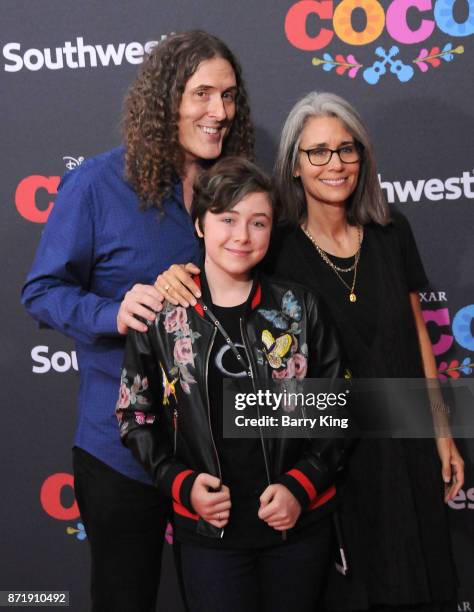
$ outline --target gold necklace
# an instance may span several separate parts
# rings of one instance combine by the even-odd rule
[[[353,303],[357,300],[357,296],[354,291],[357,275],[357,268],[359,261],[361,250],[361,232],[359,227],[357,226],[359,247],[354,257],[354,263],[348,268],[341,268],[337,266],[330,260],[328,256],[319,246],[307,228],[302,228],[304,233],[312,243],[323,260],[335,273],[342,283],[346,286],[349,291],[349,300]],[[340,272],[349,272],[353,270],[354,272],[352,285],[350,285],[341,277]]]

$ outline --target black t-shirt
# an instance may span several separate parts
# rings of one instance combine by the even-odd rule
[[[217,330],[209,361],[208,386],[211,410],[211,420],[213,433],[221,466],[223,484],[230,488],[232,505],[229,522],[225,528],[223,538],[219,542],[209,541],[209,545],[216,545],[236,548],[265,546],[281,542],[281,535],[258,518],[259,498],[268,484],[261,439],[239,439],[223,438],[223,382],[224,378],[244,377],[248,375],[226,342],[222,334]],[[211,304],[211,309],[246,361],[245,349],[242,342],[240,327],[240,321],[245,309],[245,304],[234,307],[222,307]]]

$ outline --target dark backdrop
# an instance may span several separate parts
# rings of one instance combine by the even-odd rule
[[[19,293],[56,191],[60,175],[86,158],[120,143],[119,120],[123,96],[136,71],[142,47],[169,32],[201,27],[222,37],[240,56],[251,97],[259,161],[270,170],[283,121],[294,101],[312,89],[332,91],[350,99],[362,113],[375,140],[380,176],[388,200],[407,215],[412,224],[433,290],[421,296],[442,377],[472,376],[474,302],[473,298],[474,156],[473,128],[474,62],[474,0],[315,1],[271,0],[160,0],[44,1],[2,0],[0,21],[1,107],[0,187],[1,203],[0,244],[3,275],[1,377],[3,394],[0,474],[3,497],[0,507],[0,589],[69,589],[72,609],[81,612],[88,608],[88,553],[72,492],[70,446],[74,428],[77,369],[72,342],[54,331],[38,329],[19,305]],[[473,604],[474,512],[474,442],[461,441],[467,467],[466,485],[449,510],[460,581],[459,612],[470,612]],[[161,609],[179,611],[169,546],[167,546]]]

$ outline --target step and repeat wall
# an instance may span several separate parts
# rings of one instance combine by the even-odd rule
[[[0,167],[2,278],[1,425],[0,590],[70,590],[72,610],[87,611],[89,560],[86,537],[74,498],[70,450],[75,423],[75,397],[78,384],[78,365],[72,341],[54,331],[40,328],[26,315],[19,302],[20,289],[44,226],[53,206],[60,176],[89,157],[120,143],[120,115],[123,96],[147,49],[169,33],[199,27],[222,37],[240,58],[250,95],[257,136],[258,161],[270,171],[283,122],[292,104],[309,90],[331,91],[346,97],[360,110],[374,138],[381,184],[389,203],[404,212],[411,222],[432,286],[420,298],[442,378],[456,379],[473,376],[474,346],[473,324],[474,312],[474,0],[298,0],[233,0],[133,0],[82,0],[2,0],[0,21],[1,127]],[[460,444],[467,466],[466,483],[449,510],[459,581],[459,612],[472,612],[474,601],[474,441],[462,440]],[[170,548],[167,544],[161,601],[164,610],[180,611]]]

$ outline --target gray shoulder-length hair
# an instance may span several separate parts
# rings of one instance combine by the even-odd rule
[[[358,113],[346,100],[332,93],[311,92],[294,105],[287,118],[283,128],[274,173],[275,183],[278,196],[281,220],[295,224],[301,224],[307,216],[307,206],[304,191],[300,180],[294,178],[294,172],[297,164],[301,134],[308,119],[312,117],[326,116],[339,118],[352,135],[361,151],[360,172],[356,188],[347,204],[347,219],[350,224],[366,224],[372,222],[385,226],[390,220],[390,212],[378,180],[373,149],[368,133]]]

